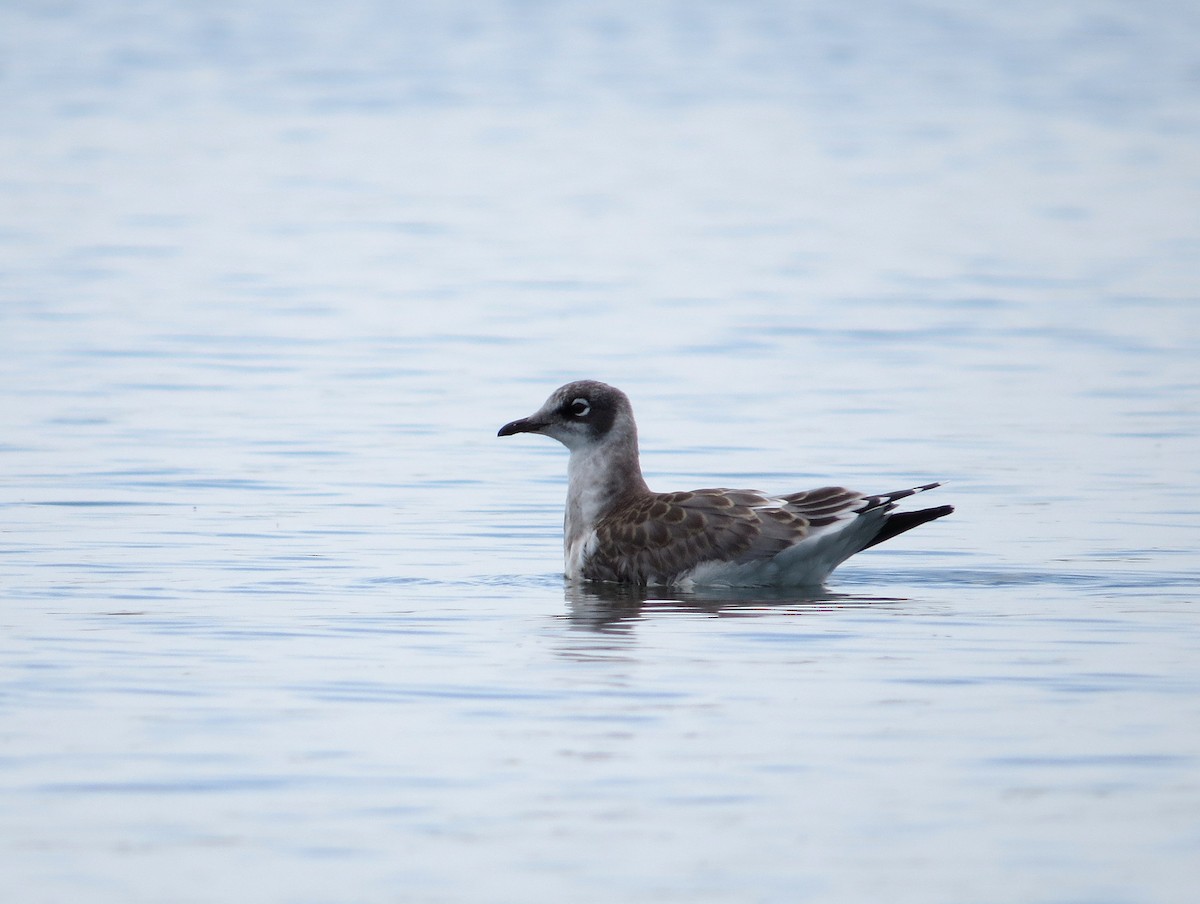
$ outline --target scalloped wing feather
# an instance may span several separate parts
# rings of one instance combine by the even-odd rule
[[[709,489],[639,496],[617,507],[596,524],[595,541],[583,566],[583,578],[656,584],[678,582],[709,563],[744,570],[743,566],[757,566],[785,554],[773,571],[786,564],[788,551],[800,546],[809,547],[831,533],[840,533],[884,497],[871,497],[838,487],[827,487],[777,498],[752,490]],[[862,546],[856,545],[860,531],[855,530],[836,546],[856,547],[838,558],[839,562]]]

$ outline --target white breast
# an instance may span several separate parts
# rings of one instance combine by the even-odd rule
[[[574,580],[582,577],[585,562],[595,549],[597,538],[594,529],[580,534],[576,539],[568,539],[564,551],[564,567],[565,575],[568,580]]]

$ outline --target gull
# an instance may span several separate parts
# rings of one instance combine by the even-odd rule
[[[952,505],[894,513],[897,501],[939,486],[938,482],[873,496],[834,486],[775,496],[752,490],[718,488],[656,494],[647,486],[640,467],[637,430],[630,401],[620,389],[595,380],[581,380],[558,388],[537,412],[500,427],[498,437],[531,432],[555,438],[569,450],[568,487],[564,524],[565,577],[571,581],[598,581],[649,586],[695,587],[700,586],[819,586],[838,565],[856,553],[953,511]]]

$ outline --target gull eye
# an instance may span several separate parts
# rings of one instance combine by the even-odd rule
[[[581,418],[586,416],[590,411],[590,403],[585,398],[577,398],[571,402],[568,410],[571,415]]]

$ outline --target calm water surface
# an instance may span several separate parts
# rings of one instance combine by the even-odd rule
[[[1200,18],[1190,3],[1053,3],[970,11],[940,4],[490,4],[308,6],[260,1],[243,4],[11,4],[0,12],[0,652],[0,869],[12,901],[513,902],[591,901],[1192,902],[1200,878],[1200,430]],[[629,391],[639,416],[647,477],[657,489],[736,484],[781,492],[835,481],[875,492],[938,479],[956,514],[852,560],[821,593],[628,594],[563,587],[560,545],[566,453],[536,436],[497,440],[494,431],[574,377],[605,378]]]

